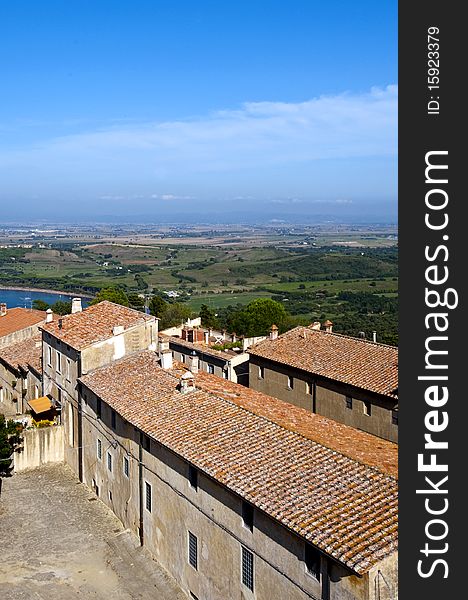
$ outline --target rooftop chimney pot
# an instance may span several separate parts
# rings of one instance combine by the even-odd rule
[[[273,324],[270,329],[270,340],[273,340],[277,339],[278,335],[278,327],[274,324]]]
[[[161,367],[164,369],[172,369],[173,365],[173,358],[171,349],[167,349],[165,350],[160,351],[160,357]]]
[[[0,316],[5,316],[7,313],[7,304],[5,303],[1,303],[0,306]]]
[[[46,310],[46,323],[49,323],[53,321],[53,312],[50,308]]]
[[[72,306],[71,313],[74,314],[80,312],[82,312],[82,303],[81,298],[73,298],[72,301]]]

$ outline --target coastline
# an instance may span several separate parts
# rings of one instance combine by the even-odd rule
[[[25,287],[11,286],[6,286],[0,285],[0,290],[15,291],[26,291],[59,295],[66,296],[72,298],[76,296],[85,299],[92,299],[92,296],[86,296],[81,294],[70,292],[60,291],[48,289],[40,288]]]

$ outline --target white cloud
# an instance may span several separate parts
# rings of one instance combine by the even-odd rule
[[[212,174],[243,170],[251,173],[256,169],[273,169],[278,165],[299,164],[317,160],[368,157],[395,157],[397,152],[397,86],[392,85],[382,89],[376,88],[361,94],[346,93],[333,96],[324,96],[298,103],[274,102],[247,102],[236,110],[221,110],[197,119],[175,121],[121,124],[94,131],[45,140],[20,150],[0,150],[0,174],[4,182],[18,180],[18,173],[28,173],[28,181],[36,186],[95,185],[109,198],[120,193],[120,184],[139,182],[141,194],[151,197],[148,187],[159,182],[177,183],[195,177],[208,177]],[[152,195],[154,199],[169,200],[193,198],[180,189],[176,192]]]

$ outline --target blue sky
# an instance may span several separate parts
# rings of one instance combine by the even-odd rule
[[[185,1],[179,0],[101,0],[31,1],[0,2],[0,38],[2,97],[0,104],[0,198],[4,219],[15,219],[24,215],[63,218],[138,215],[165,218],[199,215],[200,221],[225,215],[235,222],[257,217],[340,216],[354,218],[396,219],[397,114],[397,2],[290,0]]]

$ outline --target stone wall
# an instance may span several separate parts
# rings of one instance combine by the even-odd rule
[[[22,435],[23,439],[23,450],[14,454],[14,471],[18,472],[38,467],[44,464],[62,462],[64,461],[64,438],[62,426],[51,426],[51,427],[32,429],[23,431]]]

